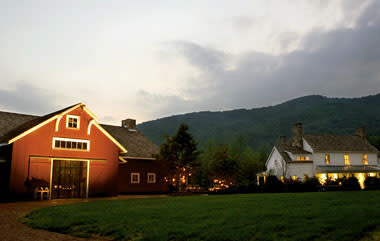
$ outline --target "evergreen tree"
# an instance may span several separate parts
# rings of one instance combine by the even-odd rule
[[[185,188],[188,183],[188,179],[192,174],[192,169],[198,165],[198,161],[199,153],[197,150],[197,144],[194,139],[192,135],[188,131],[189,127],[184,123],[181,123],[176,133],[171,137],[165,135],[165,142],[161,145],[160,150],[160,159],[165,161],[168,166],[170,178],[169,177],[169,182],[176,186],[179,191],[181,191]]]

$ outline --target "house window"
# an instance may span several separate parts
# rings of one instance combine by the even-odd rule
[[[345,166],[346,165],[350,165],[350,162],[349,155],[344,155]]]
[[[310,160],[309,156],[297,156],[296,159],[297,161],[301,161]]]
[[[80,120],[79,116],[67,115],[66,122],[66,127],[68,128],[75,129],[79,129]]]
[[[131,183],[140,183],[140,173],[131,173]]]
[[[53,137],[53,149],[58,149],[77,150],[82,150],[89,151],[90,146],[90,142],[87,140],[74,139],[64,138]]]
[[[363,163],[364,165],[368,165],[368,159],[366,158],[368,158],[367,154],[363,154]]]
[[[330,156],[331,155],[327,154],[325,156],[325,163],[326,165],[330,165]]]
[[[147,178],[147,183],[156,183],[156,173],[148,173]]]

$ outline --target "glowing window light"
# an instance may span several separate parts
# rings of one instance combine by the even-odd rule
[[[327,177],[327,175],[325,174],[321,174],[319,180],[322,185],[326,183]]]
[[[368,165],[368,156],[365,154],[363,154],[363,163],[364,165]]]
[[[346,155],[344,155],[345,166],[346,165],[350,165],[350,159],[348,154]]]
[[[359,173],[358,175],[358,179],[361,189],[364,189],[365,185],[364,186],[365,176],[364,177],[363,173]]]
[[[331,155],[327,154],[325,156],[325,163],[326,165],[330,165],[330,156]]]

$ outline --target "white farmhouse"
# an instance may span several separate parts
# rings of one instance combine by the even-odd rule
[[[274,146],[266,162],[266,175],[276,175],[279,179],[288,178],[302,180],[306,177],[318,177],[322,183],[328,178],[334,179],[352,176],[355,176],[359,181],[362,187],[366,176],[378,176],[380,171],[378,164],[378,150],[367,141],[364,127],[360,128],[356,131],[356,135],[341,135],[319,134],[303,134],[302,123],[296,123],[293,129],[293,140],[288,142],[284,136],[280,137],[280,145]]]

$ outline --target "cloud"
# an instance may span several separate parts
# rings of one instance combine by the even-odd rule
[[[56,110],[57,106],[54,104],[55,98],[54,94],[50,91],[37,87],[27,82],[18,82],[12,85],[15,86],[11,89],[0,89],[0,105],[2,109],[25,113],[36,114],[45,114],[52,111]]]
[[[376,1],[366,2],[365,7],[357,18],[354,27],[343,27],[328,31],[321,29],[315,29],[299,40],[299,47],[295,50],[278,55],[256,52],[249,52],[236,55],[232,55],[214,48],[202,46],[192,42],[176,42],[172,45],[187,62],[201,72],[195,86],[183,86],[180,94],[172,94],[158,95],[146,92],[140,94],[145,97],[145,103],[152,103],[162,115],[177,112],[182,113],[186,110],[215,110],[239,108],[249,108],[266,105],[275,104],[292,98],[312,94],[321,94],[329,96],[350,97],[361,96],[380,92],[380,3]],[[298,37],[291,34],[284,34],[283,47],[287,47]],[[233,59],[233,68],[227,67]]]

